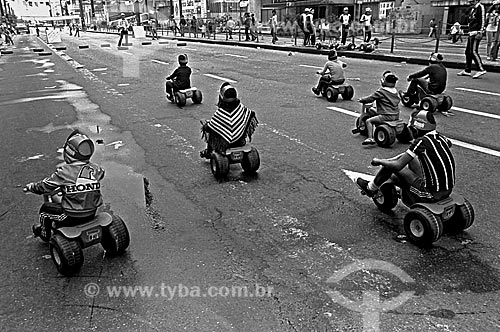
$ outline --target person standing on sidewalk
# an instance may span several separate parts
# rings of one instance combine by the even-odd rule
[[[300,14],[298,22],[299,27],[303,33],[304,34],[304,38],[303,45],[306,46],[309,44],[310,40],[310,34],[306,24],[307,19],[307,15],[310,13],[310,9],[308,8],[306,8],[302,14]]]
[[[466,65],[465,69],[456,74],[459,76],[470,76],[476,79],[486,74],[487,73],[483,66],[481,58],[478,51],[480,42],[485,31],[486,23],[485,10],[484,5],[481,4],[480,0],[470,0],[471,6],[468,12],[468,38],[465,52],[466,60]],[[472,67],[472,61],[474,61],[480,71],[473,75],[471,73]]]
[[[498,27],[499,21],[499,14],[497,9],[496,11],[492,5],[487,15],[486,37],[487,43],[487,50],[486,54],[487,56],[487,60],[491,60],[492,57],[491,52],[491,47],[495,39]]]
[[[277,36],[277,23],[278,25],[277,19],[277,15],[276,10],[273,9],[272,11],[272,15],[269,21],[269,25],[271,30],[272,42],[274,45],[278,39]]]
[[[118,30],[120,34],[120,37],[118,43],[119,48],[122,44],[122,40],[125,35],[125,43],[128,44],[128,36],[129,24],[127,20],[125,19],[125,15],[123,12],[121,15],[121,19],[118,23]]]
[[[339,19],[341,23],[341,44],[345,46],[347,37],[349,31],[352,20],[352,18],[347,7],[343,8],[343,13],[344,14],[340,15]]]
[[[193,31],[194,37],[197,38],[197,34],[198,22],[196,18],[196,16],[193,16],[192,20],[191,18],[191,31]]]
[[[313,47],[316,43],[316,28],[314,22],[314,9],[310,9],[310,11],[308,15],[306,17],[306,27],[309,33],[311,45],[313,45]]]
[[[187,24],[187,22],[183,14],[182,16],[181,14],[179,23],[180,27],[180,33],[181,37],[184,37],[185,32]]]
[[[360,20],[364,27],[363,31],[364,35],[364,41],[365,43],[369,43],[371,39],[372,25],[372,9],[368,6],[365,10],[365,12],[362,16]]]
[[[235,21],[231,18],[233,17],[229,17],[228,21],[226,23],[226,28],[228,35],[228,39],[233,39],[232,35],[233,33],[233,31],[236,25]]]

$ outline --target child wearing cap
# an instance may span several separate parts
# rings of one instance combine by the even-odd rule
[[[331,84],[338,85],[343,84],[345,81],[344,68],[348,65],[338,59],[336,50],[330,50],[328,56],[328,61],[326,62],[322,71],[318,71],[317,74],[322,75],[318,83],[317,87],[313,87],[312,90],[316,95],[319,95],[323,89],[325,85]]]
[[[189,89],[191,86],[190,77],[192,72],[191,67],[187,66],[188,60],[187,54],[182,54],[178,56],[178,60],[179,66],[175,70],[170,76],[166,77],[166,85],[165,83],[167,97],[170,101],[174,102],[174,95],[177,91],[185,89]]]
[[[372,145],[376,143],[373,136],[374,125],[382,123],[386,121],[391,121],[398,120],[400,111],[399,109],[400,97],[398,92],[395,87],[398,77],[390,71],[385,71],[380,80],[382,87],[369,96],[361,98],[358,101],[363,104],[369,104],[375,102],[377,115],[366,120],[367,133],[368,137],[362,144],[365,145]]]

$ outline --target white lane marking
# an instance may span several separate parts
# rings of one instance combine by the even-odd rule
[[[356,183],[356,179],[359,178],[360,178],[364,179],[368,181],[372,181],[375,177],[375,176],[364,173],[357,172],[344,169],[341,170],[350,178],[353,183]]]
[[[329,109],[342,113],[356,117],[360,116],[359,115],[359,113],[352,111],[348,110],[333,106],[328,107],[326,108]]]
[[[150,61],[152,61],[152,62],[165,65],[169,65],[167,64],[169,63],[158,60],[154,59]]]
[[[451,109],[452,110],[458,111],[460,112],[472,114],[481,116],[488,117],[500,120],[500,115],[483,112],[472,110],[462,108],[453,106]]]
[[[491,149],[485,147],[479,146],[465,142],[453,139],[450,139],[454,145],[460,146],[464,148],[483,153],[498,157],[500,157],[500,151]],[[333,107],[327,107],[327,109],[330,109],[342,113],[356,117],[360,116],[359,115],[358,113],[340,108],[339,107],[335,107],[331,106]]]
[[[500,157],[500,151],[495,150],[475,145],[465,142],[459,141],[454,139],[450,139],[454,145],[460,146],[464,148],[491,155],[498,157]]]
[[[133,56],[135,54],[125,51],[122,52],[122,53]]]
[[[314,66],[308,65],[299,65],[300,67],[311,68],[319,69],[323,69],[323,67]]]
[[[246,56],[238,55],[234,54],[224,54],[227,56],[241,58],[249,58]]]
[[[491,92],[487,91],[473,89],[465,88],[454,88],[457,90],[472,92],[479,93],[483,94],[496,96],[500,96],[500,93]]]
[[[116,85],[121,87],[124,86],[128,86],[131,84],[127,83],[119,83],[121,84],[118,84]]]
[[[224,81],[231,83],[236,83],[238,82],[227,78],[224,78],[216,75],[210,74],[204,74],[204,76],[210,77],[216,79]]]
[[[101,71],[105,71],[109,68],[103,67],[105,68],[96,68],[90,71],[97,71],[95,72]]]
[[[197,51],[197,49],[193,48],[186,47],[182,47],[183,50],[186,50]]]

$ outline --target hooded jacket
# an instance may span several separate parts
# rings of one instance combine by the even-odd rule
[[[67,163],[58,168],[53,174],[39,182],[34,183],[30,191],[36,194],[48,194],[59,188],[62,190],[62,200],[61,204],[64,212],[68,217],[82,218],[94,215],[98,207],[102,205],[102,199],[100,190],[101,186],[100,181],[103,179],[105,172],[100,166],[89,161],[75,161]]]

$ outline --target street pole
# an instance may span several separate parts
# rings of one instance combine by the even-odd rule
[[[4,15],[3,2],[0,0],[0,23],[2,18],[3,20]],[[3,0],[3,1],[7,1],[5,0]]]

